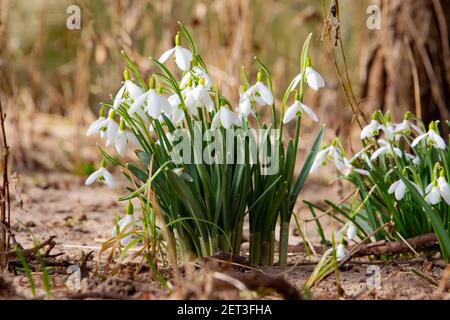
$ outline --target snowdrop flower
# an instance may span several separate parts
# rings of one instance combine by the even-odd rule
[[[288,123],[297,117],[300,117],[304,112],[310,116],[312,120],[316,122],[319,120],[317,116],[313,110],[304,104],[300,101],[301,99],[300,94],[297,92],[296,96],[295,101],[287,110],[285,114],[283,119],[283,123],[286,124]]]
[[[382,126],[380,124],[376,119],[377,115],[375,112],[370,123],[361,130],[360,136],[361,140],[371,138],[378,135],[380,130]]]
[[[371,174],[366,170],[357,168],[351,163],[355,160],[351,161],[347,159],[348,158],[343,157],[344,168],[344,172],[345,176],[347,176],[351,174],[352,172],[356,172],[362,175],[368,176]]]
[[[123,85],[119,90],[116,95],[113,102],[113,108],[116,109],[120,104],[123,100],[124,93],[127,92],[132,99],[134,100],[136,99],[143,94],[143,93],[142,89],[131,81],[130,78],[129,72],[126,68],[124,71],[124,80],[125,80]]]
[[[187,49],[181,46],[181,34],[182,33],[178,32],[175,38],[175,47],[168,50],[163,53],[159,59],[159,63],[165,63],[169,57],[173,55],[176,63],[179,68],[183,71],[188,71],[190,67],[193,56],[191,52]]]
[[[411,146],[414,147],[421,141],[426,138],[426,141],[427,145],[432,146],[435,148],[445,150],[446,146],[444,139],[438,134],[437,127],[437,123],[435,122],[431,122],[429,127],[429,131],[428,132],[418,136],[412,143]]]
[[[325,86],[325,82],[321,75],[315,70],[310,66],[310,60],[308,56],[306,63],[305,76],[305,77],[307,84],[308,82],[309,87],[316,91]],[[300,73],[292,80],[291,85],[291,92],[297,87],[300,82],[302,78],[302,73]]]
[[[445,178],[444,170],[440,170],[440,176],[437,180],[435,179],[428,185],[425,191],[426,194],[425,201],[430,204],[435,205],[439,203],[442,197],[447,204],[450,205],[450,187],[448,183]]]
[[[181,108],[181,102],[180,98],[176,92],[175,94],[174,94],[168,98],[168,101],[172,108],[171,118],[172,122],[176,125],[181,122],[184,118],[185,116],[184,112]]]
[[[198,66],[194,66],[192,69],[185,73],[185,74],[182,78],[180,83],[180,87],[181,89],[185,88],[189,80],[192,76],[194,76],[200,79],[201,78],[205,79],[204,80],[204,84],[205,88],[211,88],[212,84],[212,81],[208,74],[207,74],[205,70]]]
[[[406,185],[401,178],[393,183],[391,185],[388,190],[389,195],[390,194],[394,194],[396,200],[399,201],[403,199],[405,194],[407,190],[407,186]],[[413,182],[409,181],[417,190],[419,193],[423,195],[423,190],[420,186]],[[405,171],[402,175],[406,175]]]
[[[402,156],[402,152],[399,148],[395,147],[390,143],[385,140],[381,139],[377,141],[381,146],[380,148],[375,151],[372,155],[370,159],[372,161],[376,160],[379,156],[385,154],[389,156],[393,156],[394,154],[400,157]]]
[[[423,134],[423,133],[422,129],[414,124],[411,120],[413,117],[412,113],[408,111],[405,114],[402,122],[395,125],[395,127],[394,134],[398,136],[399,139],[402,136],[407,136],[411,134],[411,129],[412,129],[418,133],[419,135]]]
[[[336,255],[337,261],[341,261],[345,256],[346,254],[345,245],[343,243],[339,243],[336,248]]]
[[[412,163],[416,165],[420,165],[421,161],[420,157],[417,155],[415,156],[409,153],[405,153],[406,158],[410,160],[411,160]]]
[[[440,177],[439,177],[437,182],[440,193],[445,202],[449,205],[450,205],[450,187],[448,183],[445,178],[443,169],[441,172]]]
[[[106,168],[106,164],[104,160],[102,160],[100,168],[96,171],[91,174],[87,179],[85,183],[85,185],[91,185],[94,181],[98,179],[106,184],[110,187],[113,188],[115,184],[114,180],[112,176]]]
[[[115,226],[112,230],[112,235],[113,237],[117,236],[118,232],[117,233],[118,230],[120,234],[126,234],[132,231],[134,226],[136,223],[136,221],[133,214],[133,207],[131,203],[129,200],[128,204],[125,217],[124,217],[118,221],[117,226]],[[132,239],[133,235],[129,234],[121,239],[120,242],[122,246],[126,246]]]
[[[351,240],[353,239],[356,234],[356,227],[355,225],[351,220],[348,226],[346,234],[348,239]]]
[[[338,148],[336,146],[337,143],[335,139],[331,145],[324,149],[318,152],[311,168],[311,172],[317,170],[320,166],[325,165],[327,160],[331,160],[339,171],[341,171],[345,169],[345,163],[344,163],[342,151]]]
[[[169,114],[172,112],[172,108],[166,97],[161,94],[161,90],[156,91],[156,80],[153,75],[149,81],[149,90],[136,99],[128,111],[128,114],[132,115],[139,110],[139,109],[145,102],[145,110],[151,118],[156,119],[160,117],[162,112]]]
[[[215,129],[218,127],[219,121],[225,129],[230,129],[232,125],[239,126],[241,126],[241,120],[239,116],[239,115],[225,107],[221,107],[219,111],[214,115],[211,125],[211,129]]]
[[[106,119],[104,115],[104,106],[101,107],[99,114],[99,118],[90,125],[87,131],[86,135],[89,136],[99,133],[104,126],[106,122]]]
[[[356,161],[354,160],[360,159],[366,163],[371,170],[372,168],[372,164],[368,155],[365,149],[363,149],[361,150],[355,154],[354,155],[350,161],[351,162]]]
[[[121,119],[118,132],[117,133],[115,140],[115,148],[117,152],[122,156],[125,152],[126,147],[129,142],[133,142],[136,146],[140,146],[139,142],[133,133],[125,131],[125,123],[123,119]]]
[[[106,143],[107,147],[108,146],[114,143],[119,129],[119,125],[116,123],[115,118],[116,113],[114,109],[110,109],[108,117],[105,122],[104,125],[106,127],[105,136],[107,140]]]
[[[261,105],[272,105],[274,101],[273,96],[269,89],[262,81],[263,76],[261,71],[259,71],[257,75],[257,83],[245,91],[243,95],[241,95],[239,103],[240,102],[241,103],[245,100],[251,98],[249,97],[253,97],[258,104]]]
[[[204,78],[200,78],[198,85],[192,90],[192,96],[196,101],[197,105],[201,105],[205,106],[206,110],[210,113],[213,109],[213,102],[205,84],[205,80]]]

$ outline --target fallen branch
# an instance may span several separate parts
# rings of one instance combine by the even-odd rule
[[[438,243],[437,239],[434,233],[430,233],[411,238],[404,241],[388,242],[384,240],[364,245],[354,252],[353,256],[367,256],[371,255],[380,256],[387,256],[394,255],[411,252],[411,247],[415,250],[421,250],[432,247],[437,245]]]
[[[23,248],[22,253],[24,257],[35,257],[36,253],[41,249],[48,247],[43,256],[44,257],[51,257],[50,252],[56,245],[56,243],[53,239],[57,236],[52,236],[35,247],[28,249],[24,249]],[[12,259],[17,257],[17,254],[15,250],[12,250],[8,252],[7,251],[6,256],[8,259]]]

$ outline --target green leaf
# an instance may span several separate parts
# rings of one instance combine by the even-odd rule
[[[291,196],[290,197],[290,202],[289,211],[292,211],[294,207],[299,194],[303,186],[310,171],[317,154],[321,145],[324,134],[324,128],[321,128],[315,139],[312,147],[307,157],[300,173],[293,187]]]

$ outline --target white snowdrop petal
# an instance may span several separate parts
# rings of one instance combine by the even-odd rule
[[[318,122],[319,119],[318,118],[315,112],[309,107],[304,104],[301,104],[302,109],[310,116],[313,121]]]
[[[136,100],[135,98],[135,100],[130,107],[129,111],[128,109],[128,114],[131,115],[137,111],[145,102],[148,96],[148,92],[141,94]]]
[[[102,171],[101,168],[91,174],[86,180],[85,185],[90,185],[102,175]]]
[[[125,132],[121,130],[120,129],[117,135],[116,134],[115,144],[115,148],[117,152],[121,155],[123,155],[125,152],[126,147],[127,143],[127,138]]]
[[[135,84],[130,80],[126,80],[125,83],[126,88],[129,94],[134,101],[136,99],[143,94],[143,92],[141,88]]]
[[[125,83],[119,90],[116,95],[114,99],[113,106],[114,109],[116,109],[119,105],[122,99],[123,94],[126,87],[125,88]]]
[[[356,234],[356,228],[353,222],[351,222],[348,227],[347,229],[347,233],[346,234],[348,239],[352,240]]]
[[[400,201],[404,197],[406,190],[407,187],[406,186],[401,180],[397,187],[395,191],[395,196],[396,200]]]
[[[257,84],[258,88],[258,92],[259,92],[262,98],[266,104],[271,105],[273,104],[273,96],[268,87],[261,82],[258,82]]]
[[[105,182],[109,187],[113,188],[115,184],[113,176],[105,169],[103,171],[103,175]]]
[[[147,108],[146,110],[150,117],[154,119],[158,119],[161,114],[161,100],[159,99],[159,95],[157,94],[155,90],[149,90],[147,104]]]
[[[293,92],[300,82],[301,80],[302,75],[301,73],[297,75],[291,82],[290,86],[291,88],[290,87],[290,92]]]
[[[175,49],[176,48],[172,48],[164,52],[158,60],[161,63],[165,63],[172,54],[174,53]]]
[[[450,187],[448,183],[444,179],[439,182],[439,187],[440,193],[445,202],[449,205],[450,205]]]
[[[300,102],[296,101],[287,109],[283,119],[283,123],[286,124],[288,123],[297,117],[297,114],[302,111],[301,107]]]
[[[423,134],[414,139],[411,145],[413,147],[414,147],[422,140],[428,136],[428,133],[424,133],[426,134]]]
[[[319,73],[310,67],[307,67],[305,71],[305,76],[308,84],[313,90],[317,91],[321,88],[325,86],[325,83],[323,79]]]
[[[119,126],[114,120],[110,119],[108,119],[107,127],[106,132],[106,136],[108,140],[109,144],[110,144],[114,143],[119,127]]]
[[[337,261],[341,261],[345,256],[346,254],[345,250],[345,246],[341,243],[337,245],[336,250],[336,255]]]
[[[86,133],[87,136],[90,136],[95,134],[99,132],[101,128],[105,125],[106,121],[107,120],[103,117],[102,117],[98,119],[91,124]]]
[[[175,61],[178,67],[183,71],[185,71],[189,70],[192,59],[192,53],[188,50],[179,46],[178,45],[175,49]]]
[[[388,190],[389,195],[390,194],[394,193],[397,188],[397,187],[400,182],[400,180],[395,181],[397,182],[392,183]]]

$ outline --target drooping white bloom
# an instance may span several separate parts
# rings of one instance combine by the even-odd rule
[[[336,255],[337,261],[341,261],[345,256],[346,254],[345,245],[343,243],[339,243],[336,248]]]
[[[102,107],[100,111],[100,113],[99,118],[92,123],[89,127],[86,133],[87,136],[90,136],[99,133],[106,123],[106,119],[104,115],[104,107]]]
[[[390,141],[392,141],[394,138],[394,133],[395,129],[393,124],[391,122],[387,122],[383,124],[380,127],[381,130],[384,131],[386,138]]]
[[[371,138],[378,135],[381,127],[380,123],[377,120],[373,119],[372,119],[370,123],[361,130],[360,136],[361,140]]]
[[[352,172],[356,172],[362,175],[369,176],[370,174],[368,171],[363,169],[357,168],[351,163],[353,162],[347,159],[348,158],[343,157],[344,167],[344,175],[347,176],[351,174]]]
[[[406,185],[401,178],[393,183],[391,185],[388,190],[389,195],[390,194],[394,194],[395,197],[397,201],[399,201],[403,199],[405,194],[407,190],[407,186]],[[422,196],[423,194],[423,190],[420,186],[413,182],[409,181],[417,190]]]
[[[239,101],[241,104],[244,100],[249,99],[252,97],[259,105],[272,105],[274,101],[273,96],[269,89],[262,81],[262,73],[258,71],[257,79],[257,83],[252,86],[245,91],[241,96]]]
[[[372,155],[370,159],[372,161],[376,160],[379,156],[385,154],[389,156],[393,156],[394,154],[401,158],[402,154],[402,151],[398,148],[394,146],[390,143],[385,140],[381,139],[377,141],[381,146],[380,148],[375,151]]]
[[[438,186],[440,193],[441,196],[448,205],[450,205],[450,187],[448,183],[443,175],[441,175],[438,179]]]
[[[117,152],[121,155],[123,155],[129,142],[133,142],[136,146],[140,146],[138,139],[137,139],[133,133],[126,131],[125,127],[125,123],[123,119],[121,119],[120,125],[115,140],[115,148]]]
[[[317,116],[313,110],[309,107],[302,103],[300,100],[296,99],[294,103],[288,108],[285,114],[283,119],[283,123],[288,123],[305,112],[305,113],[309,115],[313,121],[317,122],[319,120]]]
[[[169,114],[172,112],[172,108],[169,102],[166,97],[156,90],[156,81],[154,77],[152,77],[149,82],[149,90],[136,99],[128,111],[128,115],[133,115],[136,111],[137,113],[143,104],[145,106],[144,110],[151,118],[156,119],[160,117],[162,112]]]
[[[213,83],[210,77],[205,70],[198,66],[194,66],[191,70],[187,71],[180,81],[180,88],[183,89],[185,88],[192,77],[194,76],[198,78],[203,78],[204,80],[204,87],[210,89]]]
[[[224,128],[229,129],[230,129],[232,125],[239,126],[241,126],[241,119],[239,115],[225,107],[221,107],[219,111],[214,115],[211,125],[211,129],[216,129],[220,123]]]
[[[205,79],[201,78],[198,84],[192,91],[192,97],[195,99],[197,106],[205,106],[206,110],[210,113],[212,111],[214,106],[213,103],[212,99],[205,85]]]
[[[252,107],[252,105],[250,99],[245,99],[241,100],[240,98],[239,106],[236,110],[238,111],[238,113],[246,117],[247,117],[251,114],[254,114]]]
[[[119,89],[114,98],[113,104],[113,108],[116,109],[125,99],[123,98],[125,93],[128,93],[129,97],[127,97],[133,100],[137,99],[143,93],[142,89],[131,81],[130,78],[129,72],[126,68],[124,71],[124,83],[120,89]]]
[[[106,127],[105,136],[107,140],[106,143],[107,146],[114,144],[117,133],[119,129],[119,125],[116,123],[115,118],[116,113],[114,109],[110,109],[108,117],[104,123],[104,127]]]
[[[352,222],[350,222],[348,226],[346,234],[348,239],[351,240],[353,239],[356,234],[356,227],[354,223]]]
[[[177,33],[175,40],[175,47],[172,48],[164,52],[159,59],[159,63],[165,63],[169,58],[172,54],[175,58],[175,61],[178,67],[183,71],[188,71],[190,67],[193,57],[192,53],[187,49],[181,46],[181,34]]]
[[[314,161],[311,168],[311,172],[313,172],[319,168],[320,166],[325,165],[327,160],[331,160],[337,169],[340,171],[344,170],[345,168],[344,158],[341,150],[335,146],[334,142],[333,144],[332,144],[326,148],[318,152]]]
[[[321,75],[315,70],[312,67],[308,66],[305,70],[305,77],[306,81],[311,88],[316,91],[325,86],[325,82]],[[300,73],[292,80],[291,85],[291,92],[297,87],[300,82],[302,78],[302,73]]]
[[[428,185],[425,191],[427,195],[425,197],[425,201],[430,204],[435,205],[440,202],[441,195],[440,190],[437,184],[438,183],[432,183]]]
[[[440,149],[444,149],[446,148],[446,144],[443,138],[436,132],[437,128],[435,123],[433,121],[430,125],[430,128],[428,132],[420,135],[415,139],[413,141],[411,145],[413,147],[414,147],[421,141],[425,139],[426,139],[427,146],[428,145],[432,146],[435,148]]]
[[[113,188],[115,184],[114,179],[107,169],[106,170],[106,165],[104,161],[102,161],[100,168],[96,171],[91,174],[87,179],[85,183],[85,185],[91,185],[95,180],[99,179],[109,186],[109,187]]]

